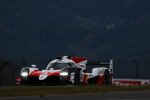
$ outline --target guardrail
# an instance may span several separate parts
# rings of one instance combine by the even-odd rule
[[[113,79],[113,85],[120,86],[124,85],[127,86],[150,86],[150,79]]]

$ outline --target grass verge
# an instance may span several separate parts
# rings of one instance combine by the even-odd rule
[[[4,97],[17,96],[24,96],[39,95],[40,97],[40,95],[44,96],[42,95],[58,94],[63,94],[80,93],[104,93],[108,92],[125,91],[139,91],[150,90],[150,86],[19,86],[9,87],[10,86],[3,88],[1,86],[0,91],[0,97]]]

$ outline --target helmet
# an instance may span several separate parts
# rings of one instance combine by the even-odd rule
[[[35,68],[37,66],[34,64],[32,64],[31,67]]]

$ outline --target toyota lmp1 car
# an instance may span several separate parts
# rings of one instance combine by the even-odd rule
[[[71,84],[75,85],[82,84],[91,84],[106,85],[110,85],[112,84],[113,66],[113,61],[111,60],[108,62],[90,62],[84,57],[78,57],[62,56],[64,57],[59,57],[53,60],[47,65],[46,69],[45,69],[41,71],[37,68],[36,69],[36,65],[32,65],[31,67],[23,67],[21,70],[20,77],[16,78],[17,84],[44,84],[48,85],[55,84]]]

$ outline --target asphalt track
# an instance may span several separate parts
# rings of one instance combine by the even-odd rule
[[[139,91],[141,92],[120,92],[104,93],[89,93],[73,94],[66,94],[62,95],[64,94],[48,95],[44,95],[34,96],[30,96],[14,97],[0,97],[0,100],[150,100],[150,91],[141,91],[143,92]]]

